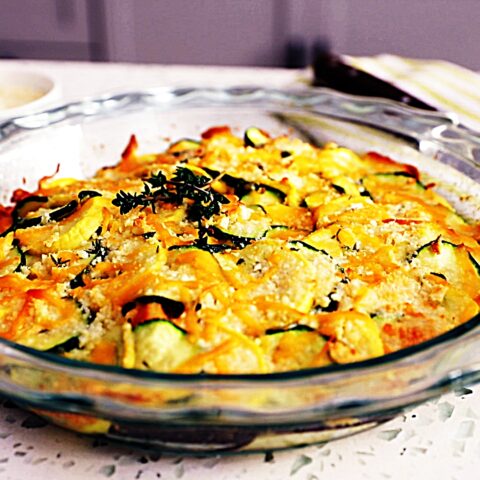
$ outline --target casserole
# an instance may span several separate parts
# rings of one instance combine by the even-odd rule
[[[408,406],[435,396],[460,383],[476,381],[478,374],[478,357],[475,352],[478,317],[474,318],[452,330],[427,342],[384,356],[356,363],[280,373],[257,375],[164,374],[89,364],[56,357],[1,340],[1,390],[16,401],[70,428],[168,449],[199,453],[229,450],[246,451],[270,450],[323,441],[367,428],[395,415]],[[25,189],[34,189],[37,179],[60,166],[60,175],[80,177],[89,175],[119,156],[126,139],[134,132],[146,151],[162,151],[174,137],[197,137],[206,125],[226,124],[242,131],[253,124],[274,134],[291,133],[317,144],[333,141],[360,152],[371,150],[409,162],[438,184],[440,190],[463,216],[478,221],[478,169],[474,158],[478,153],[478,138],[442,115],[411,110],[387,101],[356,99],[325,90],[297,92],[253,90],[162,89],[88,100],[38,114],[11,120],[0,127],[1,201],[8,201],[14,188],[25,180]]]

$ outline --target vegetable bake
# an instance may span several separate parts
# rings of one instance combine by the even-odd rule
[[[103,168],[90,180],[44,177],[35,192],[15,191],[12,206],[0,207],[0,337],[72,359],[162,372],[231,374],[278,372],[365,360],[417,344],[445,332],[477,315],[480,301],[479,226],[465,221],[414,167],[372,152],[360,155],[332,143],[319,148],[287,135],[273,138],[259,128],[249,128],[241,139],[226,127],[214,127],[203,133],[200,141],[186,139],[175,142],[162,154],[140,154],[133,135],[117,166]]]

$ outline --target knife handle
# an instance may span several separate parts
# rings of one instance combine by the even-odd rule
[[[356,95],[387,98],[410,106],[431,111],[437,111],[437,109],[395,86],[371,74],[353,67],[343,62],[341,57],[330,52],[318,52],[313,62],[314,80],[313,85],[331,88],[346,93]]]

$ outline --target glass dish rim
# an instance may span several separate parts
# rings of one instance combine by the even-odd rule
[[[159,107],[162,103],[149,103],[153,98],[168,105],[171,100],[181,100],[171,106],[187,107],[192,100],[204,100],[211,94],[211,100],[219,102],[214,106],[252,106],[250,102],[262,99],[273,104],[279,100],[293,102],[292,107],[304,109],[325,98],[346,102],[357,107],[374,106],[396,114],[403,119],[408,118],[427,122],[428,132],[438,127],[451,128],[458,136],[454,140],[442,139],[442,144],[456,148],[459,144],[479,148],[480,138],[478,133],[461,125],[455,114],[427,111],[407,106],[394,101],[378,97],[366,97],[344,94],[325,88],[293,89],[273,89],[241,86],[226,88],[204,87],[162,87],[88,97],[34,113],[18,116],[0,121],[0,145],[17,133],[43,129],[73,119],[81,122],[86,119],[124,111],[129,106],[141,105],[146,99],[148,106]],[[139,381],[166,381],[172,384],[194,384],[201,382],[216,384],[227,382],[252,382],[252,387],[264,381],[271,384],[315,378],[323,378],[331,375],[357,372],[372,373],[384,367],[399,365],[404,361],[429,352],[442,345],[453,348],[456,340],[460,340],[480,326],[480,313],[469,320],[446,332],[421,343],[377,357],[357,362],[273,373],[231,374],[181,374],[150,371],[69,359],[0,338],[0,354],[13,355],[24,361],[31,361],[32,365],[37,360],[54,369],[71,369],[89,377],[95,377],[104,373],[103,379]],[[396,132],[373,122],[359,119],[345,109],[337,115],[326,112],[318,112],[327,117],[349,121],[392,133]],[[417,141],[426,139],[424,130],[411,136]],[[466,161],[479,168],[477,159],[462,155]],[[400,137],[407,137],[400,132]]]

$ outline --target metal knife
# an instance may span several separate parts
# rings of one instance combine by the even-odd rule
[[[329,52],[319,52],[316,56],[313,63],[314,78],[313,85],[331,88],[341,92],[357,95],[387,98],[414,107],[431,111],[438,111],[438,109],[430,105],[395,86],[371,74],[359,69],[345,63],[340,56]]]

